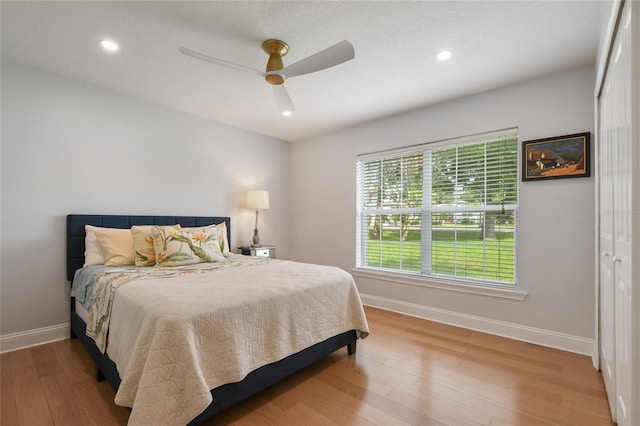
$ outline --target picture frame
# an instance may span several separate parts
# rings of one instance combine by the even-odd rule
[[[567,178],[590,177],[590,132],[581,133],[554,137],[527,141],[523,141],[522,150],[522,181],[531,181]]]

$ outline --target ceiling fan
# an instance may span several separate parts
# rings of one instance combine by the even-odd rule
[[[356,54],[351,43],[345,40],[288,66],[284,67],[282,59],[289,51],[289,46],[285,42],[275,39],[270,39],[263,42],[262,48],[269,56],[265,72],[222,60],[182,47],[178,48],[180,52],[186,55],[218,65],[234,69],[250,72],[264,77],[267,82],[273,86],[274,97],[278,108],[283,115],[290,115],[295,109],[288,93],[283,85],[286,79],[312,73],[338,65],[354,58]]]

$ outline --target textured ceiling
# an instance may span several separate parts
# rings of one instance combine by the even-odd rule
[[[2,56],[214,120],[293,142],[324,134],[348,126],[594,62],[606,11],[611,10],[605,1],[334,1],[327,2],[181,1],[158,2],[148,1],[37,1],[0,2]],[[288,80],[285,85],[297,109],[294,115],[283,118],[276,109],[271,88],[259,76],[206,63],[178,53],[180,45],[234,63],[262,70],[268,58],[261,49],[262,40],[279,37],[291,46],[284,65],[290,64],[345,39],[355,45],[356,59],[333,68]],[[117,54],[109,54],[98,48],[100,39],[112,38],[122,46]],[[443,49],[453,50],[453,58],[444,64],[435,59],[436,53]]]

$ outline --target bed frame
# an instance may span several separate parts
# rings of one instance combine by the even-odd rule
[[[328,339],[274,363],[266,365],[251,372],[242,381],[223,385],[212,390],[213,401],[203,412],[191,421],[188,425],[195,425],[252,396],[287,377],[316,362],[346,345],[349,356],[356,352],[356,330],[351,330]],[[172,225],[179,224],[185,227],[205,226],[212,224],[226,223],[228,241],[230,241],[230,217],[160,216],[91,215],[67,215],[67,279],[72,282],[76,270],[84,265],[85,235],[84,225],[89,224],[94,226],[127,229],[135,225]],[[71,298],[71,338],[78,338],[96,363],[96,380],[106,380],[117,390],[121,382],[115,364],[107,355],[100,352],[92,339],[86,336],[86,324],[75,311],[75,299]]]

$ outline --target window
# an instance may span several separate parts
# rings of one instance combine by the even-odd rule
[[[403,149],[359,156],[357,162],[357,267],[433,277],[450,278],[481,284],[516,284],[517,194],[518,135],[516,129],[410,147]]]

